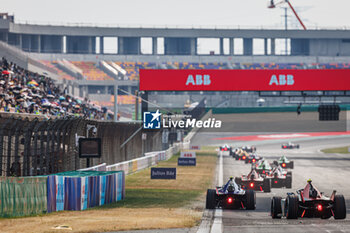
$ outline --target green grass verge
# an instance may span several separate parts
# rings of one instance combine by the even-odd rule
[[[113,208],[117,207],[134,208],[175,208],[187,205],[192,201],[199,197],[202,191],[177,190],[165,189],[126,189],[126,195],[125,199],[119,202],[114,203],[107,205],[102,206],[96,208]]]
[[[324,153],[337,153],[346,154],[350,153],[348,151],[348,147],[340,147],[338,148],[329,148],[321,150]]]
[[[105,209],[118,207],[133,208],[176,208],[183,207],[198,199],[212,184],[212,179],[216,164],[216,153],[212,153],[205,151],[197,151],[197,167],[178,167],[177,164],[179,153],[173,156],[169,160],[158,163],[158,167],[177,167],[177,180],[150,180],[150,168],[141,171],[127,176],[126,179],[126,192],[125,199],[121,201],[93,208],[91,209]]]

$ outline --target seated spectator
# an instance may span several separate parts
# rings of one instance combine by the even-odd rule
[[[19,67],[12,63],[9,63],[4,57],[0,62],[0,112],[22,113],[26,113],[38,115],[43,115],[48,118],[54,116],[59,117],[63,117],[68,115],[93,119],[103,119],[103,112],[100,107],[98,109],[86,99],[83,101],[67,94],[67,89],[61,90],[55,85],[52,79],[39,74],[30,72]]]

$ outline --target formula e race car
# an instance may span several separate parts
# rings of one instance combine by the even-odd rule
[[[208,189],[206,199],[206,208],[209,209],[222,208],[235,209],[239,209],[254,210],[256,207],[256,196],[254,190],[243,190],[240,186],[236,184],[232,177],[231,177],[227,183],[221,187],[216,187],[216,189]]]
[[[287,197],[283,199],[280,197],[273,197],[271,203],[271,214],[272,218],[278,218],[285,217],[288,219],[296,219],[300,217],[317,218],[327,219],[332,216],[336,219],[346,219],[346,207],[345,200],[343,195],[336,195],[336,191],[334,190],[330,197],[325,196],[324,194],[320,192],[312,185],[312,181],[308,180],[307,184],[304,189],[297,190],[297,194],[291,193],[287,193]]]
[[[294,161],[291,161],[287,159],[285,155],[282,155],[279,160],[273,162],[273,164],[277,166],[279,165],[283,168],[288,168],[293,169],[294,167]]]
[[[227,154],[227,152],[229,156],[230,155],[232,154],[232,147],[227,145],[223,145],[225,146],[220,146],[219,150],[222,152],[224,153],[222,154]]]
[[[236,152],[235,159],[238,160],[245,160],[249,155],[249,153],[243,150],[240,150],[237,154]]]
[[[250,156],[249,154],[247,158],[246,156],[245,163],[255,163],[261,160],[262,159],[264,158],[255,154],[250,154]]]
[[[275,166],[270,173],[266,174],[266,179],[270,179],[271,181],[271,188],[280,188],[284,187],[288,188],[292,188],[292,173],[289,171],[284,170],[279,164],[276,168]]]
[[[237,161],[238,159],[238,153],[239,155],[242,151],[241,148],[235,148],[236,149],[233,149],[231,154]]]
[[[271,186],[270,179],[266,179],[264,178],[256,172],[255,168],[253,167],[249,174],[247,176],[243,175],[242,177],[236,177],[235,180],[236,183],[241,185],[243,189],[252,190],[267,192],[271,192]]]
[[[291,142],[289,142],[285,144],[282,144],[281,148],[284,149],[292,149],[296,148],[299,149],[300,148],[299,144],[294,144]]]
[[[249,153],[254,153],[256,151],[256,147],[252,146],[243,146],[241,149]]]
[[[255,168],[256,166],[256,170],[259,174],[264,176],[272,171],[272,167],[268,162],[267,160],[263,159],[261,159],[257,164],[256,162]]]

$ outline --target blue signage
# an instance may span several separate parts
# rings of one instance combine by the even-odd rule
[[[196,166],[196,158],[178,158],[178,166]]]
[[[176,179],[176,168],[160,168],[154,167],[156,168],[151,168],[151,179]]]

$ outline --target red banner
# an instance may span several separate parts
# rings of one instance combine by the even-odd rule
[[[148,69],[146,70],[140,70],[140,90],[147,91],[333,91],[343,91],[350,90],[350,69],[320,69],[298,70],[156,70]]]

